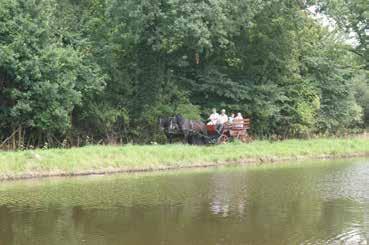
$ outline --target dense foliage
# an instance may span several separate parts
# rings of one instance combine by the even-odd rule
[[[90,142],[146,142],[162,140],[163,135],[157,131],[157,117],[179,113],[190,118],[206,118],[211,108],[224,108],[228,111],[241,112],[253,120],[253,135],[261,137],[275,135],[286,137],[300,137],[318,133],[333,133],[366,128],[369,120],[369,82],[367,72],[369,68],[369,8],[365,1],[334,0],[316,1],[310,4],[295,0],[155,0],[148,1],[137,0],[0,0],[0,143],[18,145],[42,145],[46,142],[55,145],[78,145]],[[328,27],[314,17],[310,7],[336,21]]]

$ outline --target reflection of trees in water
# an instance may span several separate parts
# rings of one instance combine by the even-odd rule
[[[332,240],[337,239],[343,241],[348,244],[357,244],[365,240],[369,241],[369,177],[369,168],[367,164],[359,164],[346,164],[334,166],[334,168],[330,168],[320,180],[317,186],[317,191],[324,204],[324,208],[322,214],[322,224],[324,221],[326,226],[330,227],[334,226],[343,232],[336,234],[336,237],[332,237]]]
[[[71,215],[72,213],[70,209],[58,210],[53,209],[41,211],[33,210],[30,208],[26,208],[20,212],[12,210],[9,208],[4,206],[0,208],[0,245],[19,244],[62,244],[62,241],[68,241],[68,244],[80,244],[81,239],[79,239],[80,235],[75,228]],[[44,234],[49,234],[48,236],[44,236]]]
[[[211,198],[210,205],[210,210],[213,214],[217,215],[221,215],[226,218],[231,210],[233,215],[238,215],[242,217],[244,214],[244,210],[247,192],[246,193],[245,187],[247,187],[247,178],[245,178],[245,173],[242,173],[241,176],[233,176],[236,174],[231,172],[232,173],[227,173],[215,174],[210,177]]]
[[[338,166],[332,169],[323,176],[320,180],[317,187],[319,191],[319,195],[324,199],[330,200],[333,199],[348,199],[362,203],[369,203],[369,193],[368,189],[369,183],[369,168],[367,164],[352,164],[348,165]]]
[[[255,241],[260,234],[268,234],[279,241],[290,242],[291,237],[299,238],[299,241],[317,241],[324,242],[327,238],[354,241],[369,239],[365,232],[368,225],[369,217],[365,209],[369,210],[368,203],[363,205],[354,200],[338,199],[324,200],[317,184],[325,176],[336,169],[326,168],[313,168],[311,169],[278,169],[272,172],[252,171],[246,172],[242,175],[234,174],[227,177],[214,175],[212,179],[213,197],[210,203],[210,212],[216,215],[224,216],[241,216],[244,220],[241,232],[251,231],[249,238],[256,234]],[[330,182],[332,194],[336,194],[337,182],[345,185],[345,181],[338,179]],[[363,184],[364,188],[359,190],[367,190],[369,185]],[[341,165],[344,176],[347,168]],[[348,193],[354,193],[355,189],[351,182],[352,190]],[[345,179],[355,179],[354,174]]]
[[[324,243],[328,240],[332,243],[338,240],[351,242],[368,239],[369,223],[369,202],[363,199],[344,198],[344,194],[349,190],[355,190],[354,182],[362,178],[355,172],[363,169],[337,168],[278,168],[270,170],[224,170],[194,174],[185,174],[157,176],[149,176],[144,178],[117,178],[86,181],[65,181],[32,187],[0,189],[0,245],[7,244],[81,244],[83,240],[87,244],[169,244],[227,244],[234,243],[269,244]],[[359,196],[366,187],[357,184]],[[332,193],[336,190],[341,190],[342,194]],[[351,179],[352,184],[346,182]]]

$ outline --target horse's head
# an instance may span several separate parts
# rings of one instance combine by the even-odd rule
[[[181,124],[182,126],[185,120],[183,116],[179,114],[178,113],[175,117],[175,119],[179,127],[180,126],[181,128]]]
[[[168,123],[168,119],[166,118],[159,117],[158,120],[158,124],[160,129],[163,130],[167,127]]]
[[[169,132],[176,133],[180,131],[180,124],[179,126],[178,121],[176,117],[172,117],[168,118],[168,130]]]
[[[159,127],[160,129],[165,131],[169,133],[177,133],[179,130],[179,126],[175,117],[170,117],[164,118],[160,117],[158,120]]]

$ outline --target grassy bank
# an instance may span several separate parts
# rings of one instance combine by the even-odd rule
[[[182,145],[159,145],[137,146],[133,145],[121,146],[91,146],[80,148],[39,150],[15,152],[0,152],[0,179],[30,178],[35,177],[77,175],[111,173],[115,172],[144,171],[192,167],[210,166],[234,163],[250,163],[311,158],[325,158],[369,155],[369,139],[351,138],[353,139],[324,139],[302,140],[288,140],[280,142],[256,141],[250,144],[242,144],[238,143],[206,147]]]

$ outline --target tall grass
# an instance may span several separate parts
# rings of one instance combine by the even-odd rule
[[[255,141],[249,144],[236,143],[223,145],[213,146],[165,145],[152,145],[140,146],[136,145],[116,146],[91,146],[80,148],[65,149],[31,150],[15,152],[0,152],[0,179],[24,177],[35,177],[43,175],[62,175],[107,172],[113,172],[119,170],[131,171],[196,166],[210,164],[222,164],[227,163],[267,161],[277,159],[309,158],[327,156],[345,156],[359,154],[369,154],[369,140],[357,138],[350,139],[323,139],[301,140],[289,140],[277,142],[261,141]]]

